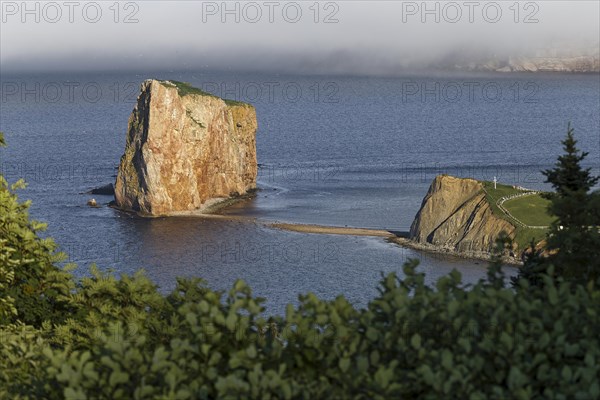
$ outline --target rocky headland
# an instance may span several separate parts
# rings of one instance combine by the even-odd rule
[[[567,57],[546,56],[542,57],[510,57],[504,60],[492,60],[480,63],[469,63],[458,67],[458,69],[475,71],[498,72],[554,72],[577,73],[591,73],[600,72],[600,58],[597,56],[581,56]]]
[[[470,258],[489,259],[495,248],[497,238],[503,233],[514,240],[517,232],[517,227],[506,219],[500,217],[495,214],[486,196],[483,184],[477,180],[465,178],[458,178],[446,175],[440,175],[435,178],[430,187],[412,224],[408,235],[404,238],[397,237],[391,240],[402,245],[424,250],[453,254]],[[507,262],[518,263],[520,249],[515,245],[512,251],[504,256]]]
[[[143,84],[135,107],[129,119],[125,150],[119,165],[115,186],[115,207],[145,216],[173,215],[209,212],[230,200],[247,194],[256,188],[257,165],[256,148],[256,138],[257,122],[255,108],[249,104],[221,99],[180,82],[170,81],[146,80]]]
[[[570,41],[548,43],[544,46],[517,50],[509,52],[504,51],[493,52],[489,50],[470,51],[465,49],[448,53],[440,62],[441,67],[453,70],[466,71],[497,72],[545,72],[568,73],[600,73],[600,43],[592,40],[585,43],[574,42]]]

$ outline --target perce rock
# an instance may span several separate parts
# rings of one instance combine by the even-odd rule
[[[471,256],[483,256],[492,252],[495,246],[495,241],[502,231],[514,238],[517,229],[507,221],[494,215],[483,190],[483,186],[478,180],[457,178],[446,175],[440,175],[434,179],[411,226],[409,238],[418,243],[432,245],[439,249],[455,252]]]
[[[256,186],[257,166],[255,137],[257,124],[255,108],[248,104],[224,100],[179,82],[147,80],[141,86],[141,92],[129,120],[125,151],[121,159],[115,186],[116,207],[149,216],[168,215],[206,211],[216,204],[231,197],[245,194]]]

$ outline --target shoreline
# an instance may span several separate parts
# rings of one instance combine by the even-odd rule
[[[428,253],[447,255],[473,260],[490,261],[492,254],[487,252],[459,252],[452,249],[416,242],[408,238],[408,232],[393,232],[391,231],[365,228],[343,227],[327,226],[312,224],[275,223],[265,224],[273,228],[302,233],[317,234],[326,234],[356,236],[367,236],[384,238],[388,242],[407,248]],[[515,266],[523,265],[521,261],[513,257],[504,257],[503,262]]]
[[[284,230],[296,233],[354,236],[378,237],[398,246],[432,254],[447,255],[471,260],[490,261],[491,253],[485,252],[459,252],[449,248],[445,248],[426,243],[419,243],[409,239],[407,231],[392,231],[381,229],[331,226],[325,225],[282,222],[273,222],[249,216],[223,215],[216,212],[234,203],[248,199],[251,196],[243,196],[223,202],[219,202],[219,206],[209,212],[205,209],[201,210],[172,213],[165,215],[155,216],[141,215],[134,211],[124,210],[110,203],[109,207],[119,211],[135,215],[141,218],[184,217],[189,217],[207,219],[216,219],[232,221],[240,221],[258,223],[268,228]],[[523,264],[521,260],[513,257],[504,257],[502,262],[514,266],[519,266]]]
[[[266,225],[273,228],[302,233],[323,234],[343,235],[354,236],[366,236],[390,238],[396,237],[395,233],[382,229],[357,228],[351,227],[341,227],[310,224],[282,223],[277,222],[275,223],[267,223]]]
[[[429,253],[449,255],[465,259],[474,260],[479,260],[489,262],[493,254],[486,252],[460,252],[449,248],[445,248],[426,243],[419,243],[407,238],[395,236],[387,240],[403,247]],[[523,265],[522,261],[514,257],[508,257],[506,256],[501,260],[506,264],[517,267]]]
[[[225,219],[229,217],[218,213],[219,211],[238,203],[254,198],[258,189],[252,189],[244,194],[232,197],[221,197],[208,199],[200,208],[194,210],[182,211],[177,211],[156,215],[152,215],[129,209],[119,207],[114,199],[107,204],[108,207],[125,213],[134,215],[141,218],[148,218],[179,217],[195,217],[219,219]],[[244,217],[235,217],[231,219],[254,219],[256,218]]]

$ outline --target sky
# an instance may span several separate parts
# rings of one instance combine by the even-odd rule
[[[155,70],[187,70],[199,68],[214,68],[329,73],[361,73],[384,74],[399,70],[436,65],[459,56],[470,58],[527,54],[535,54],[535,50],[548,47],[597,53],[600,46],[600,1],[414,1],[242,1],[109,1],[68,1],[44,2],[0,1],[0,71]]]

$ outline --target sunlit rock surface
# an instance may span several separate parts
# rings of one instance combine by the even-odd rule
[[[242,195],[256,187],[257,165],[255,136],[257,128],[256,113],[254,107],[248,104],[221,99],[179,82],[147,80],[142,84],[137,103],[130,117],[124,155],[121,159],[115,186],[116,205],[120,208],[151,216],[208,211],[229,198]]]
[[[507,221],[494,215],[483,190],[483,186],[478,180],[458,178],[446,175],[440,175],[434,179],[411,226],[409,238],[419,243],[428,243],[440,248],[467,254],[472,253],[488,253],[494,250],[495,242],[502,231],[514,238],[516,228]]]

